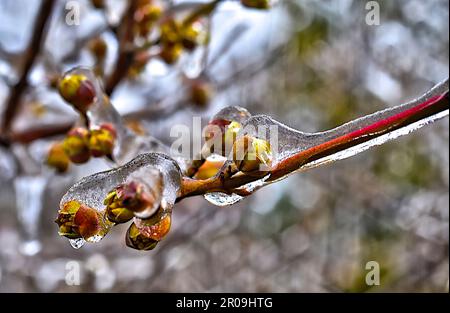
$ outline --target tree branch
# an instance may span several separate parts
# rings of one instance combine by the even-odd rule
[[[449,100],[448,96],[449,88],[448,79],[433,88],[422,96],[408,103],[371,114],[326,132],[311,134],[315,144],[277,163],[270,171],[245,173],[240,172],[227,178],[224,175],[224,168],[212,178],[201,180],[183,177],[178,201],[188,197],[214,192],[235,193],[247,192],[238,188],[247,184],[261,179],[267,176],[266,182],[271,183],[306,166],[317,160],[330,156],[338,152],[351,149],[358,145],[409,126],[414,123],[431,117],[439,113],[449,111]]]
[[[41,5],[38,13],[36,19],[31,40],[28,47],[25,52],[23,57],[24,59],[22,74],[18,82],[13,87],[7,101],[5,110],[2,121],[1,134],[3,137],[7,137],[9,131],[15,116],[19,109],[21,96],[28,84],[27,80],[30,71],[44,41],[45,35],[45,27],[49,18],[51,15],[55,0],[45,0]]]
[[[119,43],[119,55],[116,62],[115,68],[113,72],[109,78],[106,83],[105,89],[105,93],[109,96],[111,95],[115,88],[122,80],[126,76],[129,69],[133,61],[134,55],[134,51],[129,49],[129,45],[133,39],[133,34],[134,14],[136,10],[138,2],[133,0],[129,0],[127,9],[123,16],[119,31],[118,32],[121,37]]]

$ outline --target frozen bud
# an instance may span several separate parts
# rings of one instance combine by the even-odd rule
[[[129,228],[126,234],[126,244],[127,246],[137,250],[143,250],[145,251],[154,249],[158,243],[159,242],[155,240],[147,237],[143,235],[134,223],[132,223]]]
[[[138,219],[140,218],[135,219],[134,223],[140,231],[141,234],[147,237],[157,241],[161,241],[165,237],[169,231],[171,226],[171,212],[166,212],[168,211],[161,210],[159,215],[158,213],[154,218],[144,219]]]
[[[108,156],[112,156],[113,151],[116,137],[116,132],[114,126],[108,123],[106,124],[102,124],[100,127],[90,130],[90,134],[88,144],[89,149],[93,157],[97,157]]]
[[[59,92],[62,97],[68,102],[74,106],[79,112],[85,113],[90,105],[94,102],[96,97],[96,93],[95,88],[93,84],[85,75],[79,74],[74,74],[68,73],[62,78],[59,83]]]
[[[160,205],[162,189],[158,188],[150,189],[143,184],[135,181],[131,181],[120,185],[110,192],[105,199],[104,203],[107,207],[108,218],[114,222],[125,222],[134,215],[149,217],[155,213]],[[128,210],[133,214],[129,214]]]
[[[173,44],[164,44],[159,54],[159,57],[166,63],[170,65],[174,64],[180,57],[182,53],[182,47],[180,44],[177,43]]]
[[[71,239],[82,238],[87,239],[96,235],[99,233],[101,228],[100,223],[100,218],[99,214],[95,209],[85,206],[74,200],[72,200],[64,204],[63,208],[59,210],[58,215],[55,221],[59,227],[59,234]]]
[[[270,167],[272,160],[272,154],[270,144],[265,140],[260,139],[246,135],[236,140],[233,146],[233,159],[236,165],[240,171],[244,172],[248,172],[257,170],[261,170],[260,166]]]
[[[142,220],[143,219],[136,219],[134,223],[129,227],[127,234],[126,242],[127,246],[140,250],[152,250],[157,244],[161,240],[166,236],[170,229],[171,225],[171,213],[166,213],[154,219],[155,218]]]
[[[214,152],[223,156],[226,156],[232,149],[234,143],[236,139],[238,133],[241,128],[241,124],[235,121],[231,121],[222,119],[213,119],[207,126],[205,130],[205,139],[210,147],[211,152]]]
[[[259,9],[269,9],[270,7],[270,0],[241,0],[241,4],[246,7],[250,8]]]
[[[63,144],[59,142],[52,145],[48,153],[46,163],[50,166],[54,168],[59,172],[64,172],[68,169],[69,163],[69,159],[65,152],[64,153]]]
[[[69,131],[66,137],[63,142],[63,148],[65,153],[73,163],[77,163],[78,164],[87,162],[90,158],[90,154],[88,146],[89,137],[89,133],[87,129],[81,127],[77,127]]]
[[[190,99],[192,103],[198,106],[203,107],[207,105],[210,101],[212,94],[212,90],[211,86],[208,82],[201,80],[196,80],[191,83],[190,90]]]
[[[225,129],[231,122],[230,120],[222,119],[212,119],[208,124],[205,129],[205,140],[207,141],[212,139],[225,133]]]
[[[121,223],[125,223],[132,219],[134,215],[133,211],[129,210],[122,205],[122,201],[118,200],[117,191],[113,189],[107,196],[104,201],[104,203],[106,206],[106,216],[109,221],[119,224]]]

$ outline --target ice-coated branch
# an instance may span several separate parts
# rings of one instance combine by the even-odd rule
[[[193,169],[197,175],[215,154],[223,157],[222,166],[213,174],[203,179],[187,176],[176,161],[164,153],[144,153],[124,165],[112,170],[86,177],[71,188],[62,199],[57,220],[60,234],[71,239],[73,244],[77,246],[86,241],[96,242],[104,236],[113,225],[133,220],[127,234],[127,245],[138,250],[152,250],[170,229],[172,208],[175,203],[187,197],[202,195],[209,201],[217,205],[228,205],[236,202],[264,186],[286,178],[289,174],[346,158],[411,132],[448,115],[449,111],[448,92],[448,80],[438,84],[422,96],[408,103],[374,113],[325,132],[306,133],[295,130],[265,115],[252,115],[241,107],[228,107],[222,110],[211,119],[205,133],[205,144],[202,149],[203,156]],[[272,151],[270,133],[262,134],[255,131],[255,126],[277,126],[278,151]]]
[[[224,180],[223,171],[208,179],[204,180],[191,179],[186,176],[183,180],[182,193],[180,198],[211,193],[235,194],[239,195],[250,193],[266,184],[279,180],[294,172],[308,169],[349,157],[364,151],[371,147],[376,146],[411,132],[448,115],[449,108],[448,95],[449,84],[448,79],[436,85],[421,97],[404,104],[368,115],[328,131],[315,133],[306,133],[295,130],[284,125],[267,116],[262,115],[249,117],[242,125],[243,129],[249,126],[277,126],[279,151],[272,161],[271,168],[267,171],[254,171],[250,173],[244,173],[240,172]],[[242,187],[247,184],[264,179],[258,186],[252,186],[252,191]],[[238,136],[244,136],[249,134],[245,131]],[[235,200],[240,198],[235,196]]]

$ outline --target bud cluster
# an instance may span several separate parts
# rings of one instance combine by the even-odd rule
[[[108,123],[104,123],[99,126],[89,130],[82,127],[76,127],[70,130],[62,142],[59,142],[51,146],[47,156],[47,164],[52,167],[56,168],[60,172],[66,171],[69,165],[69,159],[72,163],[79,164],[85,163],[92,157],[101,157],[105,156],[111,158],[115,146],[116,134],[114,126]]]

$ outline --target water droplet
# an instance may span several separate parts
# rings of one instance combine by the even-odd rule
[[[212,193],[208,193],[204,195],[204,198],[209,202],[217,206],[226,206],[231,205],[238,202],[243,199],[243,197],[233,193],[234,194],[228,194],[220,192],[214,192]]]
[[[257,180],[258,181],[251,182],[241,187],[240,189],[244,189],[248,192],[252,192],[261,187],[265,185],[265,183],[266,179],[271,175],[269,174],[267,175],[261,179]]]
[[[82,238],[79,238],[75,239],[69,239],[69,242],[71,246],[75,249],[79,249],[87,242]]]
[[[96,243],[100,241],[104,236],[100,235],[95,235],[87,239],[87,242],[94,243]]]

